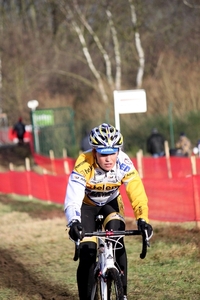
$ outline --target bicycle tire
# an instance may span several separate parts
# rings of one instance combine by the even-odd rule
[[[96,268],[97,264],[95,264],[95,270],[96,270],[94,276],[94,281],[91,292],[91,300],[100,300],[102,299],[101,294],[101,282],[100,284],[101,280],[99,276],[98,278],[99,270],[97,269]]]
[[[101,294],[101,288],[100,283],[101,285],[100,280],[101,279],[96,279],[94,284],[93,285],[91,295],[91,300],[100,300],[102,299]]]
[[[107,286],[107,300],[123,300],[124,298],[123,287],[122,282],[120,276],[118,272],[115,268],[112,268],[107,271],[107,278],[106,282]],[[91,300],[101,300],[103,299],[101,285],[102,283],[100,278],[96,278],[94,284],[92,288],[91,296]]]
[[[108,300],[123,300],[124,298],[123,287],[121,279],[118,271],[114,268],[109,268],[107,272],[107,282],[108,296]]]

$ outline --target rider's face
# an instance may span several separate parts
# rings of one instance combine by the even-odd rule
[[[103,154],[99,154],[101,153],[96,152],[96,156],[97,162],[102,169],[106,171],[110,171],[114,166],[116,162],[118,154],[118,152],[113,154],[107,154],[109,155]]]

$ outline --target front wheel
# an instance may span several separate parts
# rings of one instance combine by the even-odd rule
[[[110,300],[123,300],[124,298],[123,287],[121,279],[119,273],[116,268],[110,268],[112,269],[108,269],[105,282],[102,277],[96,277],[96,279],[92,289],[91,296],[91,300],[103,300],[101,299]]]
[[[101,289],[101,280],[100,278],[96,278],[96,279],[93,285],[91,295],[91,300],[100,300],[104,298],[102,298]]]
[[[112,269],[108,269],[107,276],[107,290],[108,300],[123,300],[124,298],[123,287],[122,283],[118,270],[114,268],[110,268]]]

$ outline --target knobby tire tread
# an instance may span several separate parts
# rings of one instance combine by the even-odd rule
[[[91,299],[94,300],[99,300],[103,299],[101,297],[100,284],[100,280],[98,279],[96,279],[94,284],[92,288]],[[95,293],[94,295],[94,291],[95,289]]]
[[[108,270],[107,274],[107,278],[108,296],[108,300],[123,300],[124,298],[123,287],[122,282],[120,276],[118,272],[115,268],[112,268]],[[94,296],[95,297],[90,298],[93,300],[100,300],[102,299],[101,294],[101,288],[100,286],[101,282],[97,277],[96,280],[92,289],[93,293],[95,288],[96,292]],[[110,295],[110,291],[112,287],[112,295]],[[113,295],[113,291],[115,291],[114,293]]]
[[[123,287],[121,279],[119,273],[115,268],[112,268],[108,270],[108,277],[107,281],[108,291],[108,300],[123,300],[124,298]],[[109,290],[109,289],[113,288],[116,290],[115,295],[112,295],[112,298],[110,298],[111,296]]]

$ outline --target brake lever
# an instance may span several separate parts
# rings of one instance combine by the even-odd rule
[[[143,230],[145,231],[146,239],[146,243],[149,248],[150,246],[150,241],[149,243],[150,237],[149,239],[147,229]]]
[[[80,240],[79,240],[75,242],[75,247],[74,256],[73,260],[76,261],[77,261],[79,257],[80,251],[79,244],[80,246]]]

